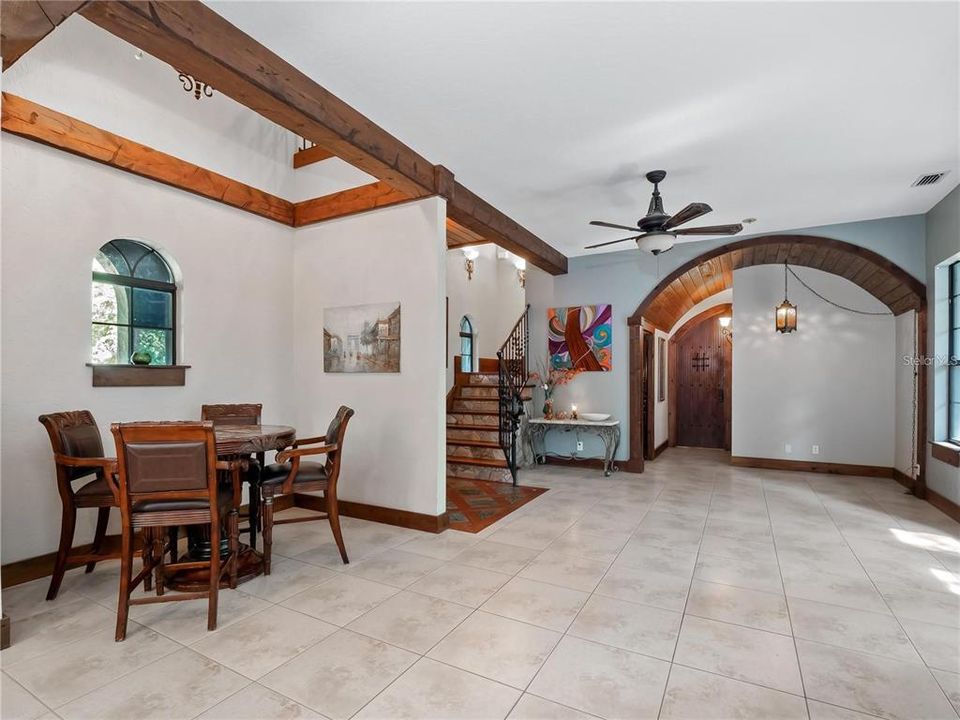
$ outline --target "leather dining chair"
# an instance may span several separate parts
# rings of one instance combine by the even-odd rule
[[[344,438],[349,421],[354,414],[354,410],[342,405],[323,436],[295,440],[292,448],[277,453],[277,463],[265,466],[262,473],[261,488],[263,503],[264,571],[268,576],[271,570],[272,534],[274,524],[328,519],[344,565],[349,563],[340,527],[337,496],[337,484],[340,472]],[[298,492],[323,491],[324,509],[318,517],[296,518],[274,521],[274,498]],[[325,463],[302,461],[303,457],[326,455]]]
[[[237,517],[232,488],[218,485],[217,470],[230,470],[232,464],[217,461],[215,436],[212,422],[153,422],[112,424],[111,429],[116,442],[118,471],[117,481],[122,527],[121,575],[115,640],[120,641],[125,638],[130,605],[208,598],[208,631],[216,628],[219,585],[225,572],[229,572],[230,588],[236,587],[237,559],[239,545]],[[187,525],[208,526],[211,539],[211,559],[200,561],[187,560],[164,564],[166,528]],[[166,572],[209,568],[209,587],[202,591],[165,594],[164,583]],[[134,538],[137,531],[144,533],[143,568],[133,577]],[[145,585],[151,573],[155,573],[156,596],[131,598],[131,594],[142,581]],[[221,519],[228,516],[229,556],[221,559],[219,542]]]
[[[62,508],[60,540],[50,584],[46,597],[48,601],[56,598],[68,566],[86,563],[86,573],[92,572],[97,562],[117,555],[102,552],[111,507],[118,507],[119,500],[107,480],[116,470],[116,460],[105,457],[100,432],[93,415],[86,410],[42,414],[39,419],[47,431],[53,451],[58,487]],[[78,508],[98,508],[98,514],[93,543],[89,552],[74,552],[72,547]],[[83,484],[75,488],[74,483],[83,480]]]
[[[236,404],[203,404],[201,410],[201,419],[212,421],[215,425],[261,425],[262,403],[238,403]],[[249,533],[249,545],[256,550],[260,521],[260,478],[261,470],[265,464],[265,453],[261,452],[256,454],[256,460],[251,460],[245,478],[249,486],[249,508],[247,518],[249,525],[247,529]]]

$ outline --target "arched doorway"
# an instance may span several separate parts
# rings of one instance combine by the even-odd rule
[[[891,261],[866,248],[830,238],[806,235],[769,235],[730,243],[714,248],[683,264],[667,276],[644,298],[628,321],[630,342],[630,421],[630,454],[626,469],[642,473],[644,458],[644,441],[646,420],[643,404],[644,378],[644,336],[655,331],[669,332],[680,318],[698,303],[733,285],[733,272],[739,268],[782,263],[813,268],[844,277],[878,299],[896,316],[913,309],[917,314],[917,335],[923,339],[926,333],[926,292],[924,284]],[[924,479],[926,423],[926,368],[921,362],[917,375],[917,403],[919,407],[917,424],[916,457],[920,467],[919,476],[913,486],[914,493],[922,497],[925,493]]]

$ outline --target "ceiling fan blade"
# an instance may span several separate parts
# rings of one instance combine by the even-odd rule
[[[727,225],[707,226],[692,228],[682,229],[671,231],[679,235],[733,235],[739,233],[744,227],[740,224],[731,224]]]
[[[668,230],[695,219],[712,211],[711,207],[704,203],[691,203],[680,211],[668,219],[662,228]]]
[[[619,243],[624,242],[630,240],[634,240],[641,236],[637,235],[632,237],[624,238],[619,240],[606,242],[584,247],[584,249],[593,249],[605,246]]]
[[[602,221],[590,221],[591,226],[592,225],[620,229],[637,232],[640,232],[640,228],[610,223]]]

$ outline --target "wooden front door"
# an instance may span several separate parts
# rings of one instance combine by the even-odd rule
[[[723,448],[725,444],[724,386],[727,342],[721,334],[718,317],[714,316],[705,319],[696,326],[689,329],[677,342],[677,405],[677,444],[684,446]]]

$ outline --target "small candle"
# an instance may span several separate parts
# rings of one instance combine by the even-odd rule
[[[571,408],[572,418],[575,419],[577,418],[577,405],[572,403]]]

